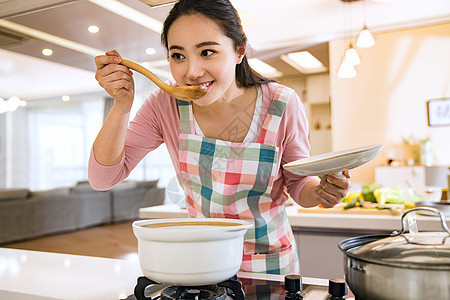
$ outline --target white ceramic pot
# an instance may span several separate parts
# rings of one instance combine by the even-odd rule
[[[201,285],[217,283],[228,279],[235,275],[238,271],[242,262],[244,236],[248,228],[252,226],[250,222],[242,220],[211,218],[207,219],[178,218],[174,219],[142,220],[133,222],[133,230],[138,242],[138,249],[140,264],[143,274],[150,279],[162,283],[187,286],[194,285]]]

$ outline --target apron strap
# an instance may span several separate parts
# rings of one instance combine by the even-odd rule
[[[274,97],[263,125],[261,129],[260,135],[258,139],[258,143],[265,144],[274,145],[276,136],[279,126],[282,117],[286,107],[287,102],[292,94],[293,90],[289,89],[280,84],[275,93]]]
[[[178,100],[178,106],[180,118],[180,127],[181,133],[186,134],[191,134],[195,133],[194,120],[189,117],[192,115],[192,107],[191,102],[188,101]]]

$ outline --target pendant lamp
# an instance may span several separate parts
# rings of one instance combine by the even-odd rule
[[[338,71],[337,75],[338,77],[343,79],[348,78],[353,78],[355,77],[357,73],[355,68],[353,64],[348,61],[345,56],[344,57]]]
[[[357,40],[356,44],[358,48],[367,48],[372,47],[375,43],[374,37],[373,36],[366,26],[365,25],[363,29],[360,33]]]
[[[354,78],[357,74],[355,66],[360,63],[360,59],[358,54],[354,48],[352,42],[350,41],[351,19],[351,13],[349,13],[349,9],[351,8],[350,3],[356,0],[340,0],[346,3],[344,10],[344,23],[345,23],[344,27],[346,32],[346,38],[349,42],[348,43],[348,47],[342,59],[342,61],[337,73],[338,78]]]
[[[357,39],[356,46],[359,48],[367,48],[372,47],[375,43],[374,37],[367,27],[366,22],[366,11],[367,13],[366,6],[366,0],[363,1],[364,24],[363,29],[360,33]]]
[[[360,60],[359,56],[357,52],[354,48],[351,42],[349,46],[349,47],[345,53],[345,58],[347,62],[353,65],[357,65],[360,64]]]

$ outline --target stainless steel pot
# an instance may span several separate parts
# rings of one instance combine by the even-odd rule
[[[446,300],[450,299],[450,231],[446,223],[444,214],[435,208],[415,208],[407,211],[402,215],[402,230],[391,235],[378,235],[357,237],[345,240],[340,243],[339,248],[345,253],[345,275],[347,283],[357,299],[406,299],[410,300],[421,299]],[[405,233],[407,215],[416,210],[424,210],[435,213],[440,216],[444,232],[431,232]]]

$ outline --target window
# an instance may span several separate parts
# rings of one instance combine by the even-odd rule
[[[6,188],[19,188],[26,187],[32,190],[41,190],[74,185],[79,181],[87,180],[88,161],[92,145],[103,123],[103,115],[105,104],[103,99],[99,98],[86,101],[33,103],[9,115],[12,119],[6,133],[13,137],[10,146],[11,150],[7,158],[11,163],[11,174],[7,174]],[[130,174],[129,179],[134,180],[150,180],[159,179],[159,187],[166,187],[175,176],[175,171],[166,148],[164,144],[147,155]],[[140,106],[140,102],[137,98],[133,107],[132,118]]]

